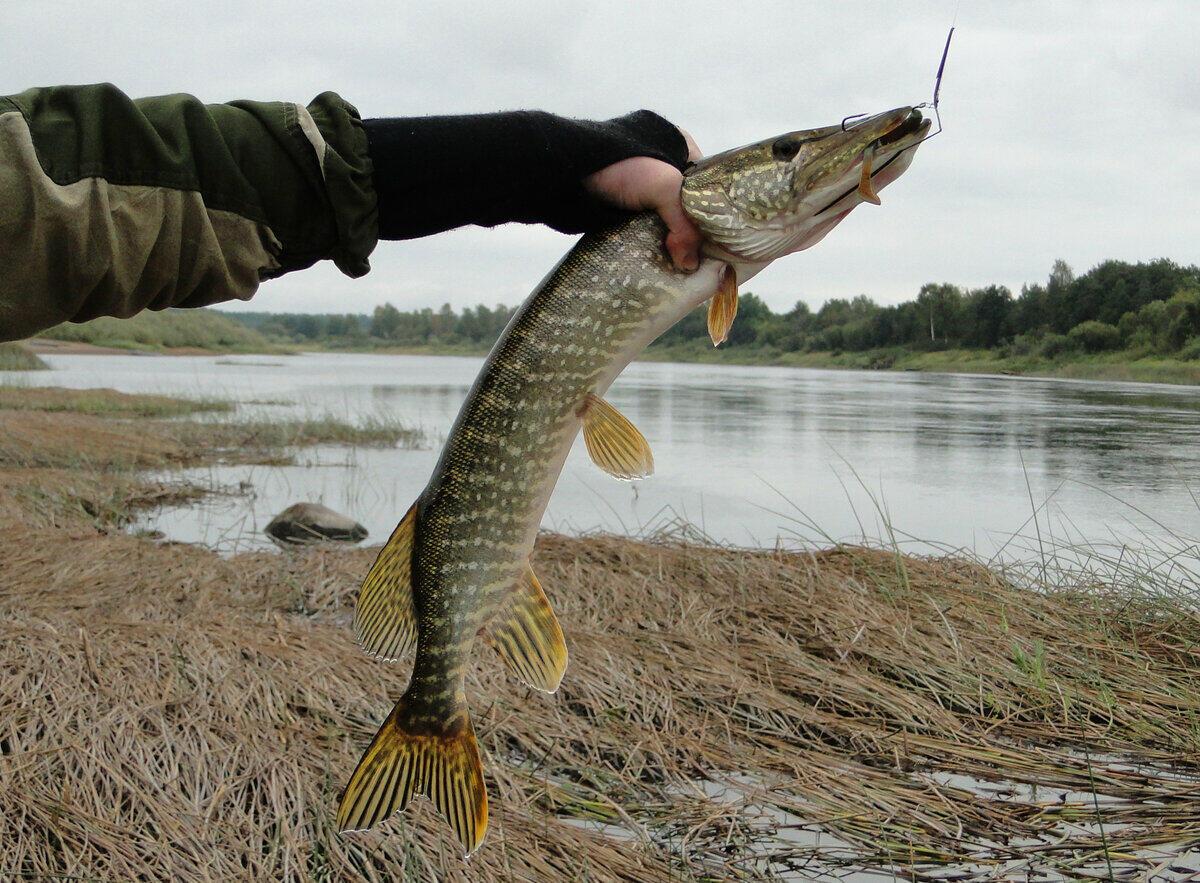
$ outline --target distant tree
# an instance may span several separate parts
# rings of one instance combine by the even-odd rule
[[[1072,284],[1075,280],[1075,275],[1073,270],[1067,262],[1061,259],[1056,259],[1053,263],[1052,268],[1049,275],[1048,284],[1052,286],[1066,287]]]
[[[400,311],[389,302],[375,308],[372,318],[370,329],[371,336],[387,340],[395,340],[402,322]]]
[[[1070,302],[1069,291],[1075,280],[1073,269],[1064,261],[1059,259],[1054,262],[1045,287],[1044,303],[1049,323],[1056,330],[1064,332],[1071,327]]]
[[[787,312],[775,313],[755,294],[742,291],[739,312],[726,347],[768,347],[776,351],[835,350],[856,351],[899,346],[922,348],[964,345],[986,348],[1004,347],[1009,354],[1054,354],[1083,349],[1098,351],[1117,345],[1135,350],[1178,353],[1183,346],[1200,353],[1200,267],[1177,265],[1167,259],[1135,264],[1107,260],[1078,277],[1062,259],[1055,261],[1045,283],[1023,286],[1017,299],[1003,286],[994,285],[967,291],[948,283],[923,284],[914,300],[881,307],[866,295],[828,299],[816,312],[800,300]],[[515,312],[509,307],[479,304],[456,312],[448,303],[436,311],[427,307],[403,312],[386,302],[369,315],[244,313],[227,314],[230,319],[278,339],[304,341],[325,339],[350,340],[367,336],[402,345],[465,343],[480,347],[492,344]],[[654,345],[691,345],[707,340],[706,306],[701,306],[664,334]]]
[[[1031,285],[1023,285],[1020,293],[1014,302],[1010,315],[1010,331],[1013,335],[1020,334],[1038,333],[1050,328],[1050,319],[1047,307],[1046,289],[1042,285],[1035,284]]]
[[[1009,327],[1009,320],[1013,305],[1011,293],[1006,287],[994,286],[972,291],[967,299],[966,309],[969,319],[969,326],[965,339],[966,344],[974,347],[993,348],[999,345]]]
[[[940,339],[946,340],[957,336],[962,307],[963,297],[961,290],[950,284],[944,283],[940,284],[926,283],[919,291],[917,302],[924,320],[928,322],[929,341],[936,342]]]

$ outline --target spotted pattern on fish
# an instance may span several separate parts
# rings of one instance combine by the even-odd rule
[[[412,683],[428,707],[427,719],[439,722],[455,704],[478,630],[486,623],[501,597],[521,576],[546,504],[580,424],[579,411],[589,393],[602,396],[618,372],[653,339],[714,293],[723,262],[708,259],[694,275],[677,272],[661,246],[665,230],[655,215],[640,215],[613,229],[582,238],[511,321],[468,396],[425,493],[418,500],[413,593],[418,623],[417,654]]]
[[[705,257],[692,274],[675,270],[664,247],[665,228],[655,214],[636,215],[613,228],[583,237],[517,311],[490,354],[462,408],[426,489],[392,534],[364,583],[355,618],[356,633],[369,653],[392,659],[415,643],[415,661],[408,688],[380,727],[352,775],[338,807],[338,830],[369,828],[406,806],[413,793],[431,797],[469,853],[480,846],[487,830],[487,795],[465,695],[465,675],[484,627],[511,671],[533,687],[553,692],[567,667],[563,633],[528,562],[543,512],[581,424],[595,462],[622,479],[645,474],[653,465],[646,441],[631,423],[600,398],[615,378],[650,342],[698,305],[713,298],[709,327],[715,344],[724,338],[737,309],[737,288],[776,257],[815,244],[864,199],[902,173],[928,126],[911,108],[901,108],[854,125],[796,132],[703,160],[687,171],[682,188],[683,207],[705,235]],[[858,159],[870,149],[877,163],[863,172]]]

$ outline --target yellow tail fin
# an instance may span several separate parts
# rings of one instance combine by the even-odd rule
[[[337,813],[338,831],[369,829],[405,807],[414,793],[428,796],[447,820],[469,855],[482,844],[488,825],[487,799],[478,747],[465,706],[455,714],[450,725],[441,733],[414,732],[406,713],[407,699],[402,698],[382,725],[360,760],[342,796]]]

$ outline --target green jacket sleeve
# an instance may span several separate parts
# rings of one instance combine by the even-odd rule
[[[350,277],[364,275],[377,237],[377,210],[366,137],[357,110],[333,93],[323,93],[307,105],[243,101],[208,106],[187,94],[132,100],[110,85],[39,88],[0,99],[0,340],[19,339],[63,321],[83,321],[103,315],[127,317],[143,309],[199,306],[252,296],[261,281],[329,258]]]

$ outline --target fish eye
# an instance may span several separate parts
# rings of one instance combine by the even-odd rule
[[[772,154],[775,159],[782,162],[788,162],[794,159],[798,153],[802,143],[802,140],[792,137],[785,137],[777,140],[772,146]]]

